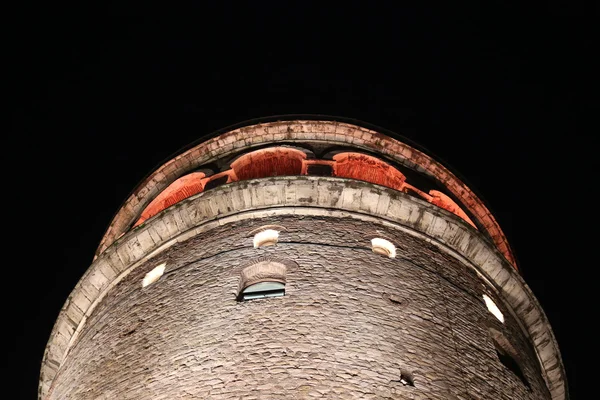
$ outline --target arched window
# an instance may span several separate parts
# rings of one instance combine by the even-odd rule
[[[224,174],[220,176],[216,176],[215,178],[211,178],[205,185],[205,190],[209,190],[225,184],[226,184],[230,177],[226,174]]]
[[[471,220],[467,215],[450,197],[443,193],[439,191],[435,190],[430,190],[429,193],[433,198],[429,201],[433,204],[437,206],[453,213],[461,218],[471,225],[476,228],[475,224]]]
[[[316,176],[332,176],[333,170],[332,166],[329,164],[311,163],[313,164],[308,164],[306,168],[306,173],[307,175]]]
[[[333,168],[334,175],[343,178],[350,178],[365,181],[398,190],[402,189],[405,180],[405,176],[395,168],[381,160],[374,157],[359,153],[347,152],[349,153],[340,153],[332,157],[335,161]]]
[[[243,155],[230,164],[239,181],[274,176],[301,175],[303,161],[306,157],[305,153],[299,150],[282,147],[275,147],[273,148],[267,148],[259,150]]]
[[[155,198],[150,203],[141,214],[139,219],[134,225],[134,227],[139,225],[148,219],[169,207],[204,190],[202,180],[206,175],[202,172],[194,172],[179,178],[172,183]]]
[[[518,353],[503,334],[494,328],[489,328],[490,333],[496,352],[498,359],[504,367],[511,371],[528,389],[532,389],[522,370],[519,361]]]
[[[253,261],[241,271],[240,281],[238,291],[238,301],[242,301],[270,297],[279,297],[285,295],[286,277],[287,270],[286,265],[291,263],[287,261],[273,258],[260,258]]]

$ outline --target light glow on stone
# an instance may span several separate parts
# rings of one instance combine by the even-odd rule
[[[390,258],[395,258],[396,254],[396,249],[394,245],[389,241],[385,239],[379,238],[374,238],[371,240],[372,248],[373,252],[384,255],[388,256]]]
[[[159,279],[163,274],[165,270],[166,266],[166,263],[163,263],[156,267],[146,274],[142,282],[142,287],[145,287],[153,283]]]
[[[490,297],[485,294],[483,294],[483,298],[488,309],[497,319],[503,323],[504,323],[504,317],[502,313],[497,306]]]
[[[257,247],[264,246],[275,245],[278,240],[279,231],[271,229],[267,229],[260,232],[255,235],[253,240],[254,248],[259,248]]]

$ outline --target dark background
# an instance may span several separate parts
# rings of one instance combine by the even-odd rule
[[[112,217],[139,181],[173,153],[203,135],[247,119],[290,113],[317,113],[354,118],[392,130],[421,144],[454,168],[489,205],[514,248],[524,276],[543,307],[553,327],[565,363],[572,399],[585,399],[583,385],[585,333],[591,331],[589,320],[598,315],[592,289],[584,285],[593,281],[596,231],[592,217],[597,204],[594,137],[598,135],[598,118],[597,7],[569,2],[528,3],[527,8],[500,2],[455,6],[375,6],[375,2],[348,2],[338,7],[313,6],[306,2],[250,2],[217,7],[187,6],[59,5],[31,6],[5,15],[9,27],[4,50],[10,115],[8,135],[4,136],[4,237],[9,237],[3,274],[4,333],[9,335],[2,377],[15,388],[10,398],[35,398],[43,350],[61,306],[92,260],[93,253]]]

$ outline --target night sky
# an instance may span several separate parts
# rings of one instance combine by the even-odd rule
[[[185,145],[214,131],[252,118],[286,114],[324,114],[358,119],[393,131],[417,142],[450,166],[487,202],[515,251],[524,277],[544,308],[557,337],[567,372],[572,399],[585,399],[580,359],[589,325],[583,321],[598,312],[590,293],[584,289],[598,263],[591,255],[597,247],[592,222],[598,199],[592,172],[598,160],[592,143],[599,132],[591,117],[598,117],[598,65],[595,61],[598,10],[565,2],[536,3],[528,8],[515,8],[503,2],[434,8],[374,7],[368,2],[350,2],[339,8],[287,2],[249,2],[244,6],[223,3],[218,9],[186,6],[142,7],[73,5],[34,7],[6,16],[10,27],[4,54],[10,106],[9,134],[4,136],[4,179],[5,259],[2,296],[4,307],[3,329],[10,362],[4,361],[2,377],[16,388],[10,398],[35,399],[43,350],[61,306],[92,260],[95,249],[114,214],[136,185],[151,171]]]

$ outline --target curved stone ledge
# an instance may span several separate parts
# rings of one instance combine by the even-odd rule
[[[132,226],[146,206],[170,184],[178,178],[200,166],[244,149],[278,143],[282,141],[297,142],[313,140],[327,142],[334,146],[350,146],[360,149],[377,152],[398,163],[427,175],[438,181],[454,194],[485,228],[499,250],[512,265],[517,268],[513,253],[503,232],[493,216],[480,199],[459,179],[445,167],[425,154],[408,145],[377,132],[351,124],[333,121],[294,120],[273,122],[249,126],[234,130],[208,140],[184,152],[161,166],[140,184],[122,206],[113,219],[99,245],[96,256],[102,252],[117,238]]]
[[[41,399],[45,398],[61,365],[95,307],[116,284],[142,263],[173,245],[220,225],[250,218],[267,218],[274,215],[322,215],[354,218],[381,223],[423,238],[475,269],[491,284],[515,316],[534,345],[549,389],[553,399],[560,400],[568,398],[565,375],[556,341],[543,310],[517,271],[513,269],[500,252],[477,231],[453,214],[423,201],[396,191],[364,182],[331,177],[274,177],[232,183],[191,197],[163,211],[118,239],[95,260],[78,283],[63,307],[52,332],[43,358],[39,394]]]

